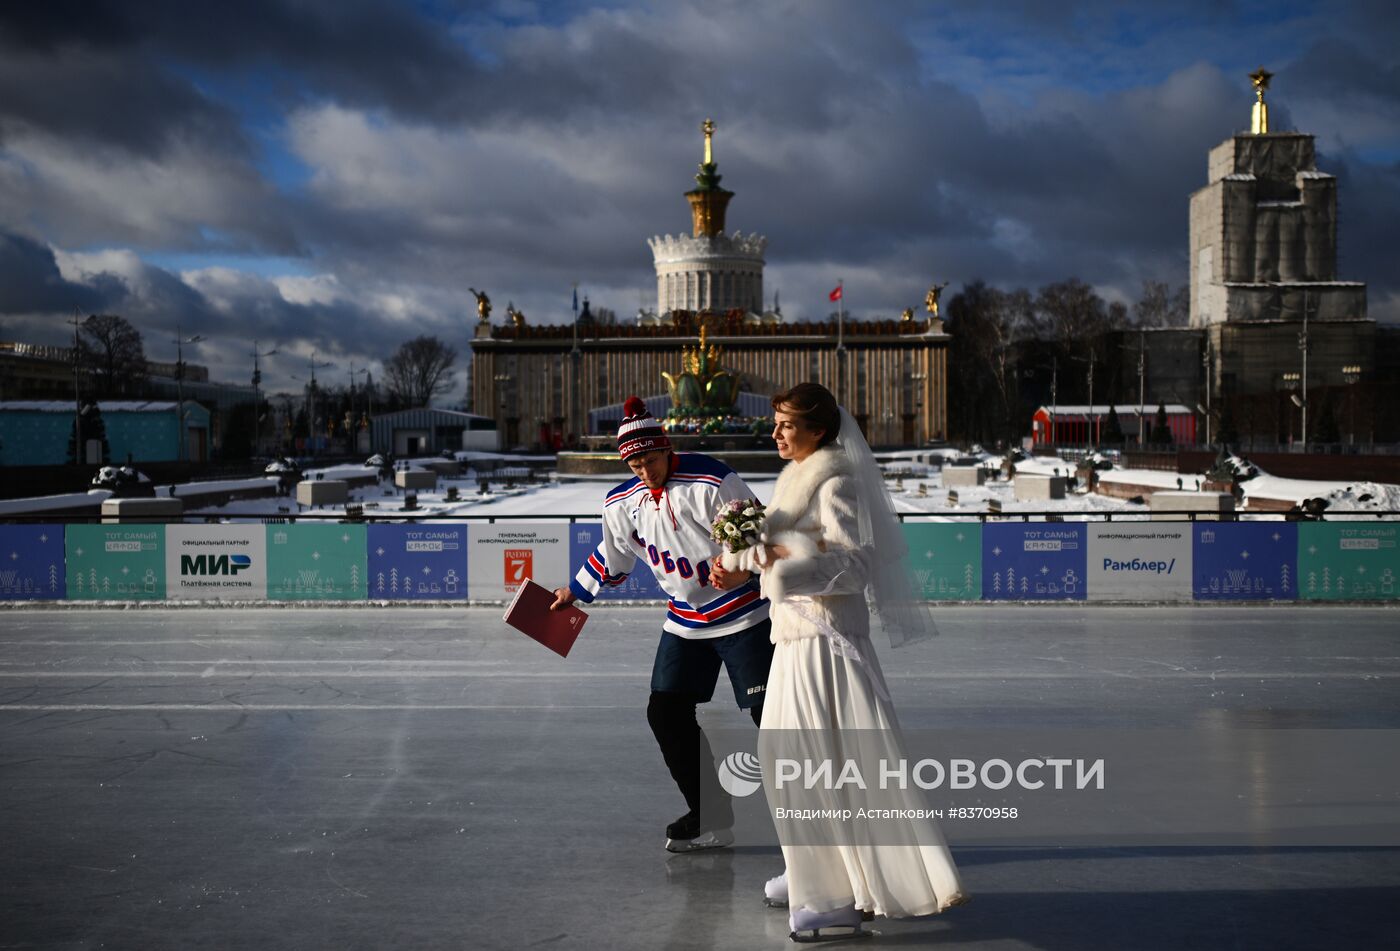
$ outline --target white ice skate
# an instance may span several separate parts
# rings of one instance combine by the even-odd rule
[[[778,876],[767,881],[764,889],[765,893],[764,904],[771,908],[789,908],[789,898],[786,871]]]
[[[827,912],[814,912],[802,906],[790,912],[791,941],[801,943],[812,943],[871,937],[875,933],[861,929],[863,916],[861,911],[852,905]]]

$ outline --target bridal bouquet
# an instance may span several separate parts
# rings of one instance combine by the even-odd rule
[[[756,499],[728,501],[720,509],[712,522],[711,537],[729,552],[740,552],[758,543],[764,526],[765,506]]]

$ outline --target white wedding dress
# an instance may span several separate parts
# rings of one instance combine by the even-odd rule
[[[768,543],[786,546],[790,555],[764,566],[757,547],[725,558],[740,568],[759,571],[764,594],[771,600],[772,638],[775,648],[766,690],[760,736],[795,736],[771,731],[799,731],[826,749],[839,748],[845,731],[872,731],[858,735],[881,746],[880,754],[894,759],[905,757],[903,740],[880,666],[870,643],[870,617],[865,595],[874,556],[873,546],[860,544],[860,494],[850,460],[834,444],[784,468],[765,516]],[[843,844],[805,844],[787,836],[783,846],[790,905],[823,912],[850,906],[891,917],[928,915],[967,900],[944,836],[932,820],[907,820],[911,826],[900,831],[902,840],[921,844],[881,844],[848,840]],[[859,802],[846,793],[830,793],[822,805],[847,806]],[[819,829],[800,837],[823,843],[842,838]],[[927,806],[916,788],[902,799],[908,806]],[[772,809],[781,804],[768,776],[765,786]]]

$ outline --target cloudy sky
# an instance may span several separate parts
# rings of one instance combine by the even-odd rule
[[[1273,69],[1272,126],[1317,134],[1321,168],[1340,177],[1341,278],[1369,281],[1372,316],[1400,321],[1400,274],[1393,265],[1400,196],[1400,19],[1390,2],[841,2],[822,0],[642,3],[254,0],[232,2],[49,0],[0,8],[0,338],[61,343],[74,312],[120,312],[144,331],[148,357],[173,360],[175,331],[205,336],[193,357],[221,379],[247,382],[252,341],[282,350],[266,369],[272,388],[292,388],[314,349],[343,384],[351,365],[372,367],[410,336],[432,332],[466,352],[475,312],[468,285],[490,292],[499,318],[511,300],[536,323],[568,320],[572,287],[625,317],[656,302],[648,236],[689,231],[686,192],[702,153],[701,120],[717,121],[716,160],[733,199],[728,227],[769,236],[765,293],[793,320],[825,315],[827,291],[843,278],[851,313],[890,316],[919,303],[932,280],[1034,286],[1076,275],[1115,299],[1135,300],[1144,279],[1185,282],[1188,194],[1205,184],[1206,151],[1249,123],[1251,69]]]

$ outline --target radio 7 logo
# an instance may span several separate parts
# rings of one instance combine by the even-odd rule
[[[533,578],[533,549],[505,549],[504,554],[504,578],[506,590],[514,590],[524,583],[526,579]]]

